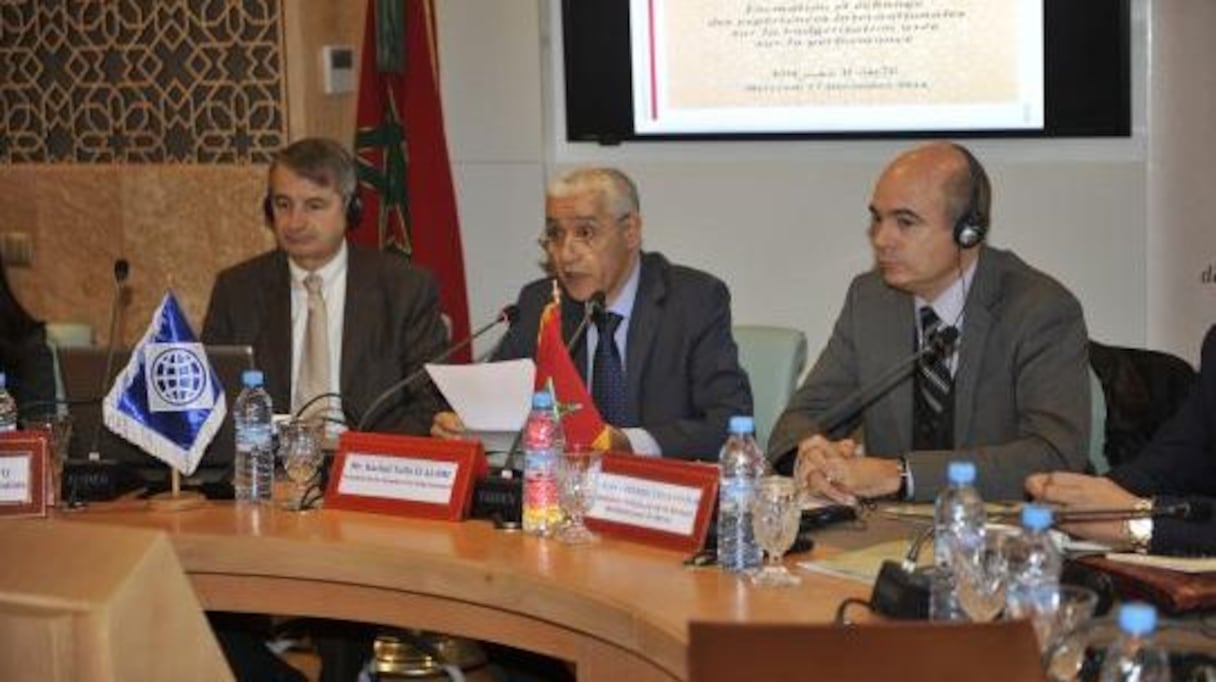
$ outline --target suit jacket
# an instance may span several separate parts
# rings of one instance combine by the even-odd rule
[[[910,375],[831,435],[838,438],[863,425],[866,451],[874,455],[889,457],[906,456],[913,479],[915,500],[932,500],[946,483],[947,462],[958,457],[977,463],[977,487],[985,499],[1021,499],[1025,476],[1036,471],[1081,470],[1085,467],[1090,418],[1086,328],[1079,302],[1059,283],[1030,267],[1011,252],[982,247],[965,305],[954,388],[953,451],[910,451],[913,440],[913,384]],[[862,274],[853,281],[831,337],[803,385],[796,392],[774,428],[769,457],[789,460],[799,441],[819,431],[818,417],[860,387],[866,386],[909,357],[916,347],[914,296],[887,286],[878,271]]]
[[[340,389],[344,410],[358,419],[379,394],[441,352],[447,339],[439,312],[436,286],[430,274],[410,265],[402,257],[349,245],[340,375]],[[207,344],[246,344],[253,347],[256,362],[263,370],[268,391],[278,410],[284,411],[291,406],[292,370],[290,274],[286,253],[276,249],[222,271],[215,280],[201,338]],[[423,435],[428,433],[432,416],[440,406],[427,382],[416,382],[386,404],[372,424],[386,430]]]
[[[738,353],[731,331],[730,294],[723,282],[703,272],[671,264],[659,253],[644,253],[641,257],[638,289],[630,320],[625,358],[627,419],[616,427],[642,427],[656,439],[664,456],[692,459],[715,460],[726,437],[728,420],[734,414],[752,414],[752,400],[748,379],[738,362]],[[551,298],[552,279],[541,279],[524,286],[518,300],[520,315],[495,353],[495,359],[534,357],[541,313]],[[583,317],[583,305],[564,296],[562,312],[563,337],[569,340]],[[588,363],[585,337],[571,353],[580,374],[584,374]]]
[[[1216,504],[1216,368],[1216,325],[1207,332],[1202,346],[1200,374],[1187,399],[1177,413],[1160,428],[1146,447],[1132,460],[1111,470],[1109,477],[1128,490],[1141,496],[1156,496],[1158,506],[1185,501]],[[1202,523],[1162,518],[1156,520],[1150,549],[1155,553],[1193,553],[1216,554],[1216,519],[1209,518]]]

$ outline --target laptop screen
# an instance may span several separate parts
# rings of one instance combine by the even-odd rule
[[[97,450],[103,459],[119,461],[146,473],[149,481],[167,477],[167,466],[109,430],[101,421],[101,403],[116,377],[128,363],[131,349],[116,349],[109,377],[105,377],[107,347],[65,347],[57,350],[65,397],[69,402],[74,425],[69,451],[69,459],[87,459],[96,438]],[[208,358],[224,390],[230,412],[241,389],[241,373],[254,367],[252,347],[247,346],[205,346]],[[206,481],[228,478],[234,455],[234,421],[228,416],[204,454],[194,478]]]

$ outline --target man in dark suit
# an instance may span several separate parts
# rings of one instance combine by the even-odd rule
[[[1060,469],[1080,470],[1085,466],[1090,414],[1085,325],[1079,303],[1062,285],[1030,267],[1012,253],[982,245],[990,215],[990,185],[983,167],[964,147],[949,143],[932,143],[900,155],[880,176],[871,199],[869,235],[876,268],[854,279],[828,344],[775,426],[768,454],[779,466],[794,469],[812,491],[842,503],[853,503],[860,497],[898,496],[914,500],[932,500],[946,483],[947,462],[960,458],[973,460],[978,468],[977,485],[985,499],[1020,499],[1024,478],[1033,472]],[[948,327],[956,327],[959,339],[946,352],[918,363],[899,384],[836,424],[820,422],[850,394],[878,379]],[[848,436],[862,426],[865,450]]]
[[[691,459],[715,459],[725,438],[730,415],[751,414],[752,402],[748,379],[739,364],[731,329],[730,295],[725,283],[703,272],[671,263],[659,253],[642,253],[642,221],[635,184],[618,169],[590,168],[571,172],[549,185],[546,198],[546,225],[541,241],[549,267],[561,285],[563,338],[569,339],[584,316],[584,305],[599,291],[605,295],[606,311],[596,319],[572,353],[574,363],[587,382],[601,414],[612,429],[613,450]],[[525,285],[518,300],[520,315],[497,350],[496,359],[534,357],[541,311],[551,299],[553,279],[547,278]],[[458,437],[464,429],[453,412],[437,414],[431,433],[441,437]]]
[[[274,232],[279,247],[221,272],[214,285],[201,336],[206,344],[250,344],[266,378],[266,385],[278,411],[298,410],[324,392],[341,394],[341,404],[331,400],[327,408],[359,416],[381,392],[442,350],[446,336],[439,312],[436,284],[428,273],[413,267],[399,256],[347,244],[346,234],[359,220],[356,171],[353,156],[335,141],[314,138],[297,141],[279,153],[271,166],[264,209],[267,222]],[[372,420],[377,428],[425,435],[438,404],[429,392],[403,392]]]
[[[1138,550],[1159,554],[1216,554],[1216,521],[1210,513],[1216,501],[1216,325],[1206,333],[1203,345],[1199,378],[1179,411],[1156,432],[1149,444],[1132,459],[1109,472],[1106,477],[1096,477],[1066,472],[1032,475],[1025,484],[1032,497],[1070,509],[1117,509],[1167,507],[1188,502],[1193,510],[1202,507],[1207,510],[1194,519],[1152,518],[1124,521],[1100,521],[1070,524],[1066,530],[1080,536],[1117,546],[1127,544]]]

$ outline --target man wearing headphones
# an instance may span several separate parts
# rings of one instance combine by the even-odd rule
[[[769,455],[778,468],[793,469],[812,492],[841,503],[886,496],[919,501],[931,501],[946,484],[947,462],[960,458],[976,463],[978,489],[985,500],[1020,499],[1025,476],[1038,471],[1084,469],[1090,417],[1087,334],[1080,304],[1061,284],[1027,265],[1013,253],[983,245],[990,218],[991,189],[984,169],[964,146],[939,141],[913,149],[897,157],[879,177],[870,204],[869,238],[875,257],[875,269],[854,278],[829,342],[773,429]],[[841,413],[840,407],[860,389],[873,386],[926,344],[944,346],[944,352],[922,354],[899,381],[867,403]],[[863,446],[849,436],[861,428]]]
[[[398,256],[347,244],[346,232],[358,224],[361,211],[354,158],[343,146],[329,139],[311,138],[299,140],[279,152],[271,165],[263,208],[266,223],[274,232],[278,248],[220,272],[214,284],[201,336],[206,344],[251,344],[277,411],[296,411],[309,405],[331,417],[342,412],[358,417],[381,392],[443,350],[446,336],[439,311],[436,285],[431,276]],[[428,392],[403,392],[376,423],[385,430],[425,435],[438,401]],[[341,395],[327,403],[313,399],[328,393]]]

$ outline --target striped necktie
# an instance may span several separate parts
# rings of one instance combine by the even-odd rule
[[[950,397],[952,386],[952,377],[944,353],[939,357],[922,357],[917,367],[921,377],[920,386],[922,397],[935,416],[941,415]],[[922,348],[931,343],[942,327],[941,320],[930,306],[921,307],[919,314],[921,330]]]

